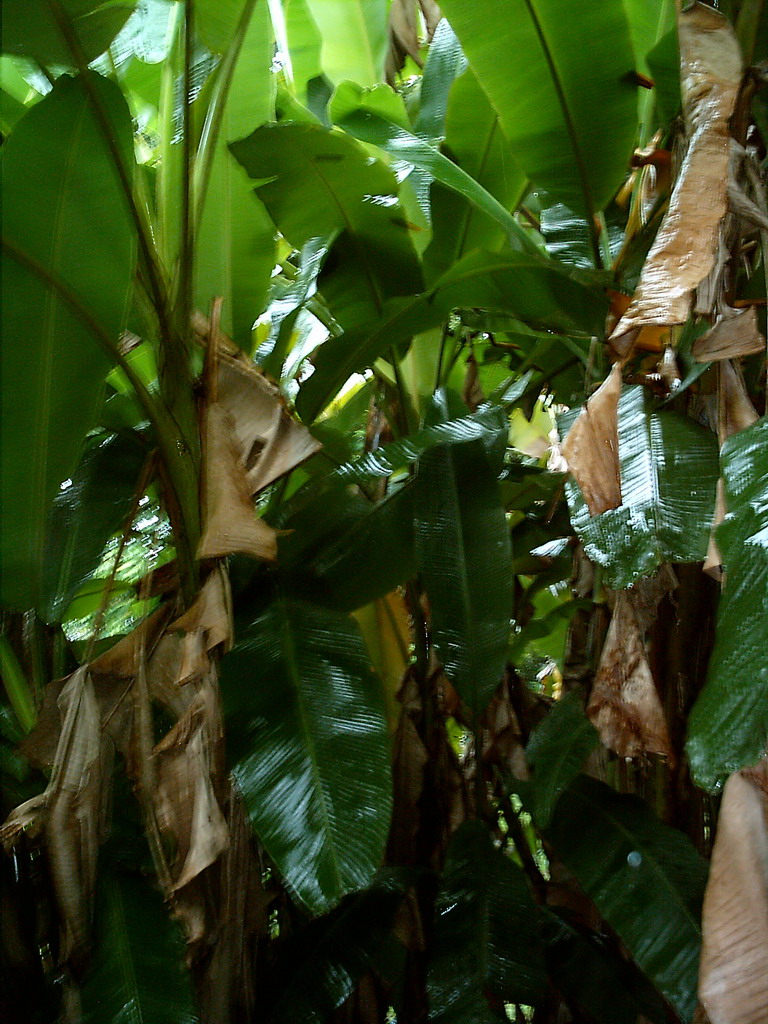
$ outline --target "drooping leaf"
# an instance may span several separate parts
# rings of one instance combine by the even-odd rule
[[[703,944],[699,991],[700,999],[711,1020],[739,1024],[750,1024],[768,1017],[768,844],[768,773],[765,762],[756,768],[733,774],[726,783],[720,808],[711,870],[704,901],[703,920]]]
[[[535,1005],[546,991],[543,950],[539,935],[541,922],[522,871],[509,857],[495,847],[484,823],[473,821],[464,824],[455,835],[449,848],[440,892],[437,899],[433,954],[428,975],[429,1020],[441,1024],[490,1024],[497,1021],[504,1001]]]
[[[709,663],[707,681],[689,717],[688,755],[697,784],[714,790],[729,774],[757,761],[765,748],[768,735],[768,421],[765,417],[729,438],[721,452],[727,516],[715,533],[726,572],[724,589],[718,611],[714,649]]]
[[[311,923],[296,940],[288,943],[275,967],[280,993],[268,1017],[270,1024],[295,1024],[298,1020],[309,1024],[324,1024],[330,1015],[351,993],[357,981],[370,969],[377,953],[387,938],[394,914],[403,897],[395,889],[375,885],[367,891],[347,897],[340,906],[325,917]]]
[[[315,372],[301,387],[296,406],[305,421],[314,418],[329,398],[336,394],[351,374],[370,366],[393,345],[397,345],[444,322],[452,310],[459,308],[499,310],[529,324],[554,331],[591,335],[601,333],[605,307],[604,297],[586,286],[553,262],[512,252],[502,255],[476,251],[467,255],[442,276],[427,292],[407,299],[395,299],[385,304],[382,316],[377,323],[366,325],[326,342],[315,357]]]
[[[410,229],[397,200],[398,187],[393,174],[382,162],[372,159],[358,142],[348,136],[308,123],[281,123],[260,127],[247,138],[231,145],[232,152],[251,178],[263,181],[256,191],[285,238],[298,249],[311,238],[343,232],[343,240],[330,252],[324,268],[325,288],[335,291],[337,308],[328,300],[335,317],[345,324],[380,314],[385,300],[397,295],[413,294],[421,288],[421,271],[410,236]]]
[[[302,602],[277,598],[250,628],[222,663],[222,683],[228,728],[228,743],[233,772],[256,832],[292,892],[314,913],[326,912],[347,893],[368,886],[383,856],[391,809],[391,789],[388,741],[381,686],[372,672],[358,629],[349,617]]]
[[[70,67],[76,66],[77,62],[48,0],[25,0],[5,3],[2,10],[2,47],[4,51],[31,58],[45,65],[54,64]],[[136,5],[135,0],[59,0],[62,14],[69,22],[82,50],[86,62],[90,62],[106,49],[128,19]]]
[[[500,682],[506,659],[512,609],[511,555],[509,533],[495,475],[480,442],[463,445],[442,446],[427,452],[420,461],[416,510],[416,561],[430,602],[433,643],[449,678],[466,705],[477,715],[482,712]]]
[[[696,1004],[696,985],[701,937],[699,916],[708,866],[683,834],[659,821],[639,798],[619,794],[606,785],[588,777],[580,777],[559,799],[547,835],[555,850],[611,927],[615,930],[645,974],[668,999],[684,1021],[691,1021]]]
[[[195,1024],[200,1020],[195,1010],[190,976],[184,965],[184,943],[176,925],[170,920],[159,893],[154,893],[146,881],[126,874],[116,874],[104,881],[98,904],[96,955],[81,990],[83,1024],[135,1024],[149,1020],[156,1024]]]
[[[546,189],[553,197],[589,218],[604,207],[624,178],[634,139],[636,110],[635,90],[627,79],[633,63],[630,35],[625,13],[620,4],[567,4],[560,0],[514,0],[502,5],[490,0],[447,0],[441,6],[461,42],[470,64],[496,110],[522,169],[534,183]],[[600,110],[599,129],[594,111]]]
[[[196,299],[198,307],[207,312],[214,295],[224,298],[221,327],[245,349],[250,349],[252,326],[264,307],[272,271],[276,261],[274,225],[252,188],[246,176],[229,151],[228,144],[242,137],[274,115],[274,76],[270,70],[274,45],[268,11],[265,3],[257,3],[242,37],[233,40],[240,50],[221,119],[210,175],[197,231],[196,266]],[[218,12],[218,3],[211,7]]]
[[[3,147],[3,340],[2,356],[3,600],[24,608],[38,601],[47,511],[62,482],[73,473],[84,436],[96,419],[102,382],[111,362],[103,349],[105,339],[115,344],[126,314],[135,256],[134,234],[113,161],[82,80],[65,77],[59,79],[51,92],[25,115]],[[111,124],[118,149],[129,172],[134,160],[130,114],[117,86],[92,73],[89,83]],[[59,289],[73,296],[68,302]]]
[[[367,107],[365,91],[352,83],[344,83],[337,90],[331,105],[331,115],[335,123],[347,132],[362,141],[375,145],[389,153],[393,158],[412,164],[432,179],[441,183],[469,201],[473,206],[500,226],[510,246],[521,251],[536,252],[537,248],[504,205],[474,177],[428,142],[394,121]],[[511,193],[518,200],[525,180],[521,174],[514,175],[514,160],[509,152],[507,172],[512,172]],[[492,144],[492,137],[487,146]]]
[[[533,732],[526,748],[526,757],[532,769],[532,778],[526,802],[530,801],[531,809],[537,824],[543,829],[548,826],[559,797],[570,785],[583,767],[585,759],[598,742],[597,732],[584,714],[582,694],[572,690],[554,704],[544,720]]]
[[[623,353],[629,349],[641,328],[650,325],[666,326],[685,323],[690,313],[694,291],[714,267],[717,255],[720,224],[727,210],[727,176],[729,153],[730,119],[734,109],[742,75],[741,55],[734,31],[724,15],[699,2],[680,14],[681,70],[685,119],[691,130],[690,145],[671,197],[665,219],[648,254],[632,303],[617,325],[612,335],[617,351]]]
[[[591,559],[604,567],[606,583],[616,590],[628,587],[641,577],[649,575],[663,562],[702,562],[706,554],[714,509],[717,476],[716,439],[712,433],[684,416],[666,411],[652,412],[642,387],[623,388],[618,407],[618,450],[621,486],[621,505],[591,517],[578,486],[571,480],[565,484],[573,525]]]
[[[387,0],[346,0],[342,5],[333,0],[305,0],[310,12],[320,32],[322,40],[321,61],[323,71],[333,84],[345,79],[350,79],[364,86],[371,86],[383,81],[385,60],[389,43],[387,23]]]
[[[74,594],[96,567],[109,537],[123,526],[146,454],[145,448],[134,434],[103,436],[99,442],[89,447],[72,476],[71,483],[56,496],[48,521],[41,596],[40,615],[47,622],[56,621],[67,608]]]

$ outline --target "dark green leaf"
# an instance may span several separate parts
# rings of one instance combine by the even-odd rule
[[[715,533],[726,571],[725,584],[718,613],[714,649],[709,663],[707,682],[689,718],[688,754],[697,783],[714,791],[729,774],[757,761],[765,749],[768,738],[768,419],[764,418],[731,436],[722,449],[722,463],[728,515]]]
[[[81,988],[82,1024],[138,1024],[145,1021],[154,1024],[196,1024],[199,1020],[194,1007],[191,979],[184,965],[184,943],[177,926],[170,919],[160,894],[152,891],[147,881],[121,874],[105,879],[97,903],[96,951],[93,963]]]
[[[116,342],[126,314],[134,266],[134,235],[117,173],[82,80],[60,77],[50,94],[29,110],[3,146],[3,336],[2,359],[3,601],[26,609],[38,600],[47,513],[60,484],[74,472],[84,436],[96,419],[103,379],[111,363],[102,346],[102,335]],[[118,87],[93,73],[90,84],[112,125],[117,145],[129,170],[133,162],[133,141],[130,114]],[[49,282],[58,281],[86,311],[87,321]]]
[[[554,704],[544,720],[533,732],[526,748],[526,756],[533,772],[531,784],[526,791],[536,823],[543,829],[547,828],[558,800],[580,772],[588,755],[598,742],[598,734],[584,713],[583,696],[579,691],[571,691]]]
[[[381,861],[389,826],[392,799],[388,742],[381,685],[371,671],[365,646],[352,618],[307,603],[279,598],[258,618],[222,663],[222,683],[228,727],[228,747],[232,768],[256,832],[291,890],[314,913],[326,912],[348,892],[368,886]]]
[[[522,872],[513,861],[494,845],[486,827],[479,821],[464,823],[455,835],[449,848],[440,892],[437,899],[434,932],[434,951],[428,973],[429,1019],[437,1024],[490,1024],[503,1018],[503,1001],[534,1005],[546,992],[543,949],[539,935],[541,921]]]
[[[394,914],[402,899],[401,893],[384,887],[375,886],[369,890],[346,898],[341,905],[324,918],[311,922],[293,942],[289,941],[275,967],[280,992],[275,1007],[268,1016],[270,1024],[325,1024],[331,1014],[351,993],[357,981],[369,970],[376,955],[388,937]]]
[[[547,836],[560,857],[643,970],[686,1022],[691,1020],[696,1004],[698,965],[701,938],[700,913],[708,866],[683,834],[661,823],[638,797],[620,795],[606,785],[588,777],[580,777],[559,799]]]
[[[58,621],[78,589],[96,568],[107,540],[124,525],[147,451],[136,435],[128,433],[105,437],[90,445],[72,476],[70,485],[56,496],[48,523],[44,563],[40,615],[47,622]]]
[[[634,65],[627,18],[620,3],[563,5],[562,0],[509,0],[504,5],[491,0],[445,0],[441,7],[453,26],[473,69],[496,110],[519,163],[528,177],[570,208],[579,211],[588,219],[603,209],[624,178],[634,139],[636,119],[636,92],[626,77]]]
[[[683,415],[665,411],[653,412],[644,389],[639,387],[623,388],[618,410],[618,434],[622,505],[596,516],[590,516],[577,485],[571,480],[565,485],[573,525],[590,559],[605,567],[605,583],[616,589],[628,587],[642,576],[650,575],[662,562],[697,562],[705,558],[714,512],[715,492],[718,473],[716,438],[711,432]]]
[[[2,7],[2,46],[4,51],[31,58],[45,65],[52,64],[74,67],[77,63],[53,13],[49,0],[8,0]],[[62,13],[69,21],[82,49],[86,61],[90,62],[107,48],[129,17],[136,5],[135,0],[59,0]]]
[[[462,699],[476,715],[484,709],[501,679],[506,659],[512,604],[511,556],[508,530],[495,476],[480,441],[467,444],[436,447],[424,455],[420,461],[416,511],[416,550],[418,567],[431,605],[433,643],[448,675]]]

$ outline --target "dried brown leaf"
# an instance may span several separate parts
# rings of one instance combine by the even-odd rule
[[[718,438],[721,446],[733,434],[751,425],[759,418],[748,395],[741,375],[730,361],[723,361],[719,367],[718,406]]]
[[[389,858],[398,863],[415,863],[418,859],[416,847],[417,836],[421,823],[420,802],[424,785],[424,774],[429,758],[415,725],[409,714],[402,712],[393,743],[393,788],[395,804],[389,839]]]
[[[683,110],[690,135],[688,149],[672,194],[666,216],[647,258],[632,304],[616,326],[612,336],[613,347],[624,356],[631,348],[636,332],[645,325],[677,325],[687,321],[696,287],[712,272],[718,254],[721,223],[728,209],[728,174],[730,143],[730,122],[741,82],[742,70],[740,48],[732,27],[723,15],[703,3],[696,3],[679,15]]]
[[[259,559],[274,560],[277,551],[276,532],[257,516],[247,481],[246,469],[240,456],[240,448],[235,436],[232,418],[222,405],[215,403],[207,408],[204,461],[204,532],[197,552],[200,559],[222,557],[235,553],[247,554]]]
[[[731,776],[724,789],[702,917],[703,941],[699,980],[699,997],[713,1024],[765,1024],[768,1020],[768,765],[764,761],[755,780],[744,770]]]
[[[604,745],[622,757],[636,757],[646,753],[657,753],[671,758],[672,752],[664,713],[647,659],[645,647],[633,605],[633,597],[628,591],[617,594],[612,618],[594,681],[587,709],[587,715],[595,726]]]
[[[694,342],[692,351],[696,361],[703,362],[736,358],[763,351],[766,343],[759,331],[756,311],[753,306],[740,311],[733,310],[718,320],[713,327]]]
[[[134,677],[138,669],[139,658],[143,649],[149,653],[160,638],[172,612],[172,607],[168,604],[163,604],[136,628],[103,654],[90,663],[91,674],[113,676],[125,679]],[[144,638],[141,637],[140,630],[144,630]]]
[[[279,389],[241,355],[235,356],[225,353],[220,356],[217,389],[218,403],[230,416],[239,451],[247,473],[247,487],[250,494],[254,495],[295,468],[318,451],[322,447],[305,427],[290,416],[280,396]]]
[[[183,683],[207,670],[209,661],[207,653],[219,645],[223,645],[223,652],[228,651],[232,644],[231,599],[228,579],[223,569],[217,568],[208,578],[201,589],[193,606],[169,626],[169,631],[182,633],[180,654],[181,658],[175,683]]]
[[[622,382],[620,365],[616,364],[609,375],[600,387],[592,396],[576,419],[561,446],[561,451],[583,494],[591,515],[596,515],[621,505],[621,492],[618,455],[617,412]]]

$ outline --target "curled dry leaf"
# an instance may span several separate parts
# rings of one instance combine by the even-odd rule
[[[604,745],[622,757],[632,758],[648,753],[657,753],[671,758],[672,752],[664,713],[647,659],[645,646],[634,608],[634,596],[630,591],[617,594],[612,618],[588,703],[587,714],[599,733]]]
[[[592,396],[576,419],[561,446],[561,452],[566,460],[570,471],[578,483],[591,514],[596,515],[621,505],[621,491],[618,455],[617,412],[622,382],[620,365],[616,364],[609,375],[600,387]]]
[[[401,715],[393,743],[393,790],[395,802],[388,843],[388,858],[396,863],[408,864],[418,862],[417,845],[417,836],[421,823],[420,802],[424,785],[424,773],[429,760],[427,752],[410,715],[404,711]]]
[[[718,320],[713,327],[694,342],[692,352],[697,362],[705,362],[737,358],[760,352],[765,349],[765,340],[758,329],[757,314],[753,306],[740,311],[733,310]]]
[[[232,418],[222,405],[215,403],[207,408],[205,434],[203,516],[204,531],[198,550],[198,558],[216,558],[235,553],[247,554],[259,559],[274,560],[277,552],[276,532],[257,516],[248,486],[246,470],[235,435]]]
[[[699,980],[699,997],[713,1024],[757,1024],[768,1020],[768,762],[764,761],[759,769],[741,771],[731,776],[725,786],[718,821],[718,828],[703,908],[703,943]]]
[[[241,457],[247,472],[247,487],[250,494],[254,495],[295,468],[318,451],[322,447],[305,427],[290,416],[280,396],[278,388],[253,366],[241,352],[237,356],[226,353],[221,354],[218,366],[217,399],[219,404],[230,416]]]
[[[177,674],[174,682],[182,683],[206,671],[208,664],[208,652],[222,644],[224,654],[231,646],[233,633],[231,618],[231,598],[228,579],[224,571],[218,567],[208,578],[202,588],[194,605],[170,626],[168,630],[182,633],[181,654],[181,663],[176,670]]]
[[[612,336],[613,347],[623,357],[629,353],[641,328],[647,325],[677,325],[687,321],[696,287],[711,273],[717,259],[721,222],[727,213],[729,150],[731,145],[729,122],[734,110],[742,73],[740,49],[734,31],[725,17],[708,6],[698,2],[679,15],[683,108],[690,135],[688,149],[670,200],[668,211],[645,263],[632,304],[616,326]]]

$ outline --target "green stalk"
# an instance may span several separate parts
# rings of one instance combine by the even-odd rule
[[[207,112],[200,139],[194,173],[193,196],[195,223],[199,224],[201,220],[216,149],[221,129],[222,121],[235,71],[243,44],[256,4],[257,0],[247,0],[244,6],[232,40],[218,71],[216,91]]]
[[[25,733],[29,733],[35,725],[37,720],[36,710],[29,685],[8,639],[5,634],[0,634],[0,666],[4,687],[13,710],[20,725]]]

